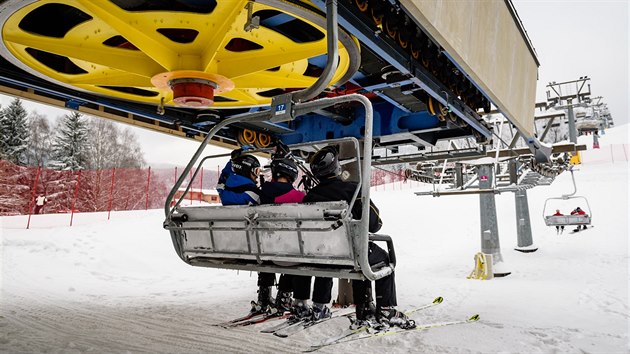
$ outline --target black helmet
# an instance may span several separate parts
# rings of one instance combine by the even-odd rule
[[[256,169],[260,168],[260,164],[257,158],[252,155],[245,154],[238,156],[232,160],[232,171],[236,174],[249,178],[251,178],[251,174],[257,174]]]
[[[338,158],[338,153],[335,147],[331,146],[326,146],[319,151],[310,159],[309,164],[312,172],[314,176],[321,179],[325,178],[335,177],[341,174],[341,167]]]
[[[298,169],[296,164],[293,160],[285,158],[278,159],[272,159],[270,166],[272,174],[272,178],[275,180],[279,177],[283,176],[287,178],[290,182],[294,182],[298,175]]]

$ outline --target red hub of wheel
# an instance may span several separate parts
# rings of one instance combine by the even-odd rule
[[[207,80],[193,78],[195,79],[175,79],[170,81],[169,84],[173,92],[173,100],[177,105],[187,107],[198,107],[211,106],[214,102],[214,91],[217,86],[214,82]]]

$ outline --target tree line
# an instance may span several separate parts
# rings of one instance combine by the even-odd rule
[[[146,165],[143,152],[134,133],[128,128],[120,129],[112,122],[105,119],[86,116],[76,111],[69,112],[52,125],[45,115],[34,112],[29,115],[25,109],[20,99],[16,98],[5,108],[0,107],[0,160],[5,160],[20,166],[39,166],[59,170],[98,170],[116,168],[142,168]]]

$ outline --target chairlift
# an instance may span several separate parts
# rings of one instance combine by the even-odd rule
[[[546,226],[567,226],[574,225],[578,226],[591,224],[592,214],[587,198],[575,195],[577,191],[576,183],[574,177],[573,166],[569,170],[571,174],[574,189],[573,193],[564,195],[560,197],[552,197],[546,199],[543,210],[543,216]],[[547,212],[546,212],[549,202],[553,200],[561,200],[565,201],[570,200],[582,200],[586,206],[587,210],[585,210],[586,214],[582,215],[575,214],[571,215],[561,215],[563,216],[547,215]]]
[[[298,103],[293,106],[298,115],[345,101],[360,101],[365,107],[365,133],[362,145],[356,138],[331,139],[324,141],[289,145],[291,149],[317,149],[326,145],[347,142],[354,146],[355,157],[346,162],[357,164],[359,184],[349,205],[346,201],[293,204],[276,204],[252,206],[217,206],[187,207],[180,205],[183,199],[175,200],[175,193],[200,156],[209,139],[222,127],[232,123],[252,122],[268,120],[269,113],[258,112],[232,117],[222,121],[212,128],[172,189],[165,203],[165,220],[163,226],[170,232],[175,250],[182,260],[190,265],[226,269],[364,280],[377,280],[394,272],[396,258],[391,236],[368,233],[370,187],[372,106],[363,95],[351,94],[332,98],[325,98],[305,103]],[[368,241],[386,242],[391,263],[370,266],[368,259]],[[351,211],[356,200],[361,200],[363,205],[361,220],[353,220]],[[252,152],[266,152],[263,148]],[[209,157],[199,161],[199,166]]]

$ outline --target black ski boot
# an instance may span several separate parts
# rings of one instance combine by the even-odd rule
[[[350,329],[355,329],[366,326],[373,327],[376,322],[376,308],[373,302],[369,301],[361,304],[356,304],[356,320],[351,321]]]
[[[376,308],[373,302],[370,302],[372,301],[361,304],[357,304],[356,307],[356,314],[357,320],[374,320],[375,318],[376,312]]]
[[[313,303],[312,310],[312,319],[315,321],[322,320],[331,317],[332,314],[330,309],[326,304],[320,303]]]
[[[292,294],[293,293],[289,292],[282,291],[277,294],[275,301],[275,307],[280,314],[291,311],[293,299],[292,301]]]
[[[273,309],[274,300],[271,296],[271,287],[261,286],[258,291],[258,299],[256,302],[252,301],[252,307],[251,312],[258,313],[271,313]]]
[[[416,327],[415,321],[410,319],[403,313],[397,310],[393,307],[382,307],[376,310],[376,319],[380,322],[387,325],[391,326],[395,326],[399,327],[403,329],[412,329]]]
[[[311,306],[307,305],[307,300],[299,300],[295,299],[295,304],[291,308],[290,312],[292,314],[290,318],[297,320],[303,320],[311,318],[313,313]]]

